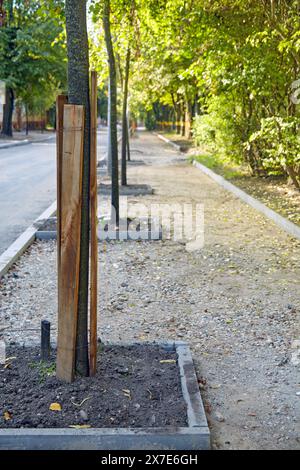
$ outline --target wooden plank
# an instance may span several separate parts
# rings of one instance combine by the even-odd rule
[[[97,72],[91,72],[91,146],[90,169],[90,211],[91,221],[90,225],[91,235],[91,252],[90,275],[90,375],[92,376],[96,374],[97,351],[97,293],[98,271],[98,259],[97,220]]]
[[[57,378],[71,383],[74,378],[76,337],[80,258],[80,232],[81,220],[82,186],[83,147],[84,139],[84,106],[64,105],[63,155],[61,173],[62,182],[61,191],[61,272],[58,314],[57,368]]]
[[[67,96],[63,95],[58,95],[56,102],[56,142],[57,164],[57,208],[56,212],[57,218],[57,273],[58,295],[58,304],[60,304],[59,296],[61,291],[60,283],[61,273],[61,192],[62,170],[63,141],[63,126],[64,106],[67,102]]]

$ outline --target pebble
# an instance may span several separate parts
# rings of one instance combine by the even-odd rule
[[[85,421],[88,421],[88,415],[84,410],[80,410],[79,414],[81,418]]]
[[[225,422],[225,419],[223,415],[219,412],[215,412],[215,417],[218,422]]]

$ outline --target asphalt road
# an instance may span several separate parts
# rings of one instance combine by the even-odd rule
[[[54,138],[42,143],[32,143],[28,145],[6,149],[0,149],[0,254],[2,254],[17,237],[33,223],[36,218],[56,200],[56,155],[55,136]],[[107,145],[107,133],[105,128],[98,132],[98,157],[99,159],[105,155]]]

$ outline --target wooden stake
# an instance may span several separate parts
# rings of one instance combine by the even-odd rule
[[[57,161],[57,224],[57,272],[58,294],[58,306],[60,303],[59,297],[61,290],[60,280],[61,272],[61,197],[62,175],[62,166],[63,144],[63,128],[64,106],[67,102],[67,97],[64,95],[58,95],[56,102],[56,139]]]
[[[90,226],[91,234],[91,253],[90,276],[90,375],[92,376],[96,374],[97,351],[97,292],[98,270],[98,251],[97,228],[98,219],[97,216],[97,72],[91,72],[91,147],[90,170],[90,210],[91,222]]]
[[[61,169],[60,218],[60,234],[61,238],[60,257],[60,289],[58,311],[57,370],[57,377],[70,383],[74,378],[76,337],[80,258],[80,236],[82,193],[82,177],[84,130],[84,107],[77,105],[64,105],[64,114],[63,153]]]

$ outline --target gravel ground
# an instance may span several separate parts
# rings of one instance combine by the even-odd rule
[[[151,184],[155,191],[155,195],[129,199],[130,203],[188,202],[203,203],[205,208],[205,247],[197,251],[187,251],[184,243],[171,240],[155,242],[123,242],[101,243],[99,250],[99,336],[105,341],[180,339],[188,342],[192,350],[215,449],[300,449],[300,413],[299,340],[299,288],[300,280],[299,253],[300,243],[287,235],[268,220],[224,190],[198,170],[188,165],[171,149],[147,133],[132,141],[132,156],[144,161],[146,165],[132,165],[129,170],[129,182]],[[1,283],[0,292],[1,327],[6,326],[3,336],[8,340],[27,344],[38,339],[38,329],[41,318],[51,320],[54,331],[56,320],[56,253],[55,242],[35,243]]]

